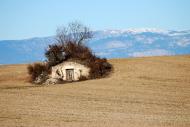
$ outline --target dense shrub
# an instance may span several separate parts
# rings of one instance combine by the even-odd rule
[[[108,60],[104,58],[105,59],[103,59],[96,57],[95,60],[91,61],[89,65],[88,65],[90,68],[90,78],[99,78],[107,76],[112,70],[112,65],[106,61]]]
[[[65,54],[66,59],[75,58],[77,58],[81,60],[85,60],[91,57],[92,55],[91,50],[83,44],[81,43],[82,44],[78,44],[74,42],[67,42],[64,44],[62,44],[63,48],[63,50]]]
[[[87,47],[83,44],[78,44],[74,42],[68,41],[70,42],[61,43],[61,44],[59,43],[51,45],[49,45],[49,49],[47,51],[46,49],[45,55],[47,58],[49,66],[53,66],[58,64],[59,63],[60,63],[69,59],[78,59],[82,61],[87,60],[88,60],[94,57],[94,56],[89,48]]]
[[[48,77],[49,72],[50,74],[50,68],[49,70],[47,64],[41,63],[35,63],[33,64],[28,65],[27,69],[28,71],[29,76],[30,74],[30,82],[38,84],[40,84],[44,82],[45,82],[45,81]]]
[[[79,79],[79,81],[84,81],[88,79],[86,76],[80,76]]]

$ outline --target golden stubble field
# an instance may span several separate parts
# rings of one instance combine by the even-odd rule
[[[12,65],[0,66],[0,127],[61,127],[65,126],[82,127],[133,127],[190,127],[190,56],[172,56],[170,57],[152,57],[142,58],[118,59],[108,60],[114,65],[114,72],[110,77],[102,79],[71,83],[61,85],[37,86],[27,83],[26,65]]]

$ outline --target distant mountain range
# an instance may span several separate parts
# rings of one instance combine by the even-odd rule
[[[190,30],[182,31],[163,30],[151,29],[129,29],[127,30],[112,30],[94,31],[94,35],[93,39],[86,43],[93,51],[96,54],[101,57],[112,58],[140,57],[145,56],[154,56],[173,55],[190,54]],[[51,44],[55,42],[54,36],[51,37],[35,38],[20,40],[4,40],[0,41],[0,64],[9,64],[28,63],[45,60],[44,53],[49,44]]]

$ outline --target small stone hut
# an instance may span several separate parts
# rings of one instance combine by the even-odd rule
[[[56,79],[61,79],[65,81],[77,81],[81,78],[79,77],[84,77],[88,78],[89,74],[90,68],[85,65],[85,64],[81,62],[83,61],[71,60],[65,61],[57,65],[52,67],[52,71],[51,78]]]

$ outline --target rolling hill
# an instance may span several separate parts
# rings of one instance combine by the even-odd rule
[[[36,86],[27,82],[26,65],[0,65],[0,126],[3,127],[19,126],[28,127],[41,126],[52,127],[67,126],[72,127],[77,126],[90,127],[88,126],[99,127],[169,127],[190,127],[190,76],[190,56],[163,56],[161,57],[129,58],[127,59],[112,59],[108,61],[114,66],[114,72],[109,77],[101,79],[93,80],[64,84],[44,86]]]

